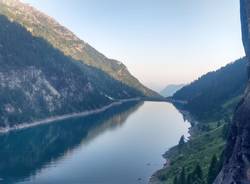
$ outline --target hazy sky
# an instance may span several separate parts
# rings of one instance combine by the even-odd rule
[[[177,83],[188,83],[202,74],[220,67],[245,55],[244,54],[241,39],[239,11],[239,0],[24,0],[57,20],[72,31],[82,39],[110,58],[116,59],[122,61],[137,78],[142,82],[153,89],[158,90],[164,87],[168,84]]]

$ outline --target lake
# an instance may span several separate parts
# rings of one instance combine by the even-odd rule
[[[188,136],[189,123],[184,121],[183,117],[173,105],[165,102],[129,102],[122,105],[114,107],[100,114],[82,118],[74,118],[58,122],[0,135],[0,183],[37,184],[102,184],[136,184],[147,183],[151,175],[157,170],[163,167],[165,161],[161,155],[171,147],[177,144],[182,135]]]

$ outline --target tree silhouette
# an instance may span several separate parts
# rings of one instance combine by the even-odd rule
[[[218,171],[218,160],[216,156],[217,155],[214,155],[211,160],[211,163],[209,169],[207,181],[207,184],[212,184],[214,181],[217,175]]]

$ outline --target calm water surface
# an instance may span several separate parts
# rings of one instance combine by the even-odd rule
[[[84,118],[77,118],[41,126],[4,135],[0,135],[0,183],[42,184],[134,184],[147,183],[150,177],[154,172],[162,167],[165,162],[161,155],[172,146],[177,144],[182,134],[188,136],[188,131],[189,123],[184,121],[182,116],[171,104],[160,102],[145,102],[143,103],[127,103],[118,107],[111,109],[104,113]]]

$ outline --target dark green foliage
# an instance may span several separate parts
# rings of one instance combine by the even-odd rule
[[[203,172],[200,165],[198,163],[194,170],[192,174],[192,182],[195,184],[205,184],[204,180],[203,179]]]
[[[218,121],[217,124],[217,128],[221,126],[222,125],[222,121]]]
[[[200,165],[198,164],[197,164],[195,169],[193,173],[193,177],[200,179],[202,179],[203,175],[203,173]]]
[[[185,139],[184,135],[182,135],[179,141],[179,144],[177,145],[182,146],[185,144]]]
[[[197,127],[198,127],[200,131],[206,132],[210,131],[210,128],[208,124],[198,124]]]
[[[189,174],[187,177],[187,179],[186,184],[192,184],[192,174]]]
[[[174,178],[178,178],[177,183],[181,184],[180,180],[181,174],[181,168],[185,167],[186,184],[205,184],[206,182],[211,183],[218,174],[222,167],[226,154],[230,154],[230,150],[223,153],[223,151],[231,122],[232,116],[236,106],[241,100],[247,81],[246,70],[247,61],[243,58],[214,72],[211,72],[201,77],[189,85],[185,86],[174,95],[173,99],[178,101],[175,104],[178,109],[189,111],[191,115],[196,121],[192,124],[191,133],[191,138],[184,145],[183,136],[180,140],[178,145],[167,152],[164,156],[170,161],[171,165],[170,167],[161,171],[161,174],[166,176],[167,180],[164,182],[167,184],[173,184]],[[214,155],[221,155],[219,159],[211,157]]]
[[[178,146],[179,151],[181,151],[181,150],[185,144],[185,139],[184,135],[182,135],[179,141]]]
[[[231,122],[230,116],[229,118],[226,114],[224,117],[224,122],[228,124]]]
[[[179,180],[182,167],[186,168],[185,169],[186,175],[186,182],[193,184],[193,173],[198,162],[202,170],[203,182],[207,180],[208,170],[211,163],[212,156],[215,154],[225,156],[221,153],[225,145],[225,141],[222,137],[222,132],[223,126],[218,127],[220,128],[215,127],[215,129],[198,136],[194,136],[186,142],[184,147],[180,151],[177,145],[171,149],[163,156],[168,159],[170,163],[170,167],[167,168],[160,171],[158,176],[165,177],[164,183],[168,184],[172,184],[176,175]],[[219,160],[223,164],[223,158]]]
[[[186,175],[185,168],[183,167],[180,175],[179,184],[186,184]]]
[[[225,140],[228,138],[229,130],[230,124],[227,123],[223,125],[222,136]]]
[[[187,174],[186,175],[186,171],[184,167],[182,169],[179,175],[180,176],[175,176],[174,181],[173,179],[173,184],[177,183],[178,184],[205,184],[203,177],[203,172],[199,164],[197,164],[197,165],[191,173]]]
[[[209,169],[207,180],[207,184],[213,184],[214,181],[218,173],[219,168],[217,167],[219,167],[219,163],[217,158],[215,154],[212,158],[211,163]]]
[[[179,184],[177,176],[175,176],[173,183],[174,184]]]
[[[218,166],[216,167],[218,167],[217,174],[218,175],[222,168],[225,160],[225,151],[224,149],[220,155],[218,162]]]
[[[159,178],[161,181],[165,181],[167,179],[165,175],[161,175]]]
[[[173,99],[183,101],[187,103],[183,107],[187,109],[200,120],[205,120],[203,119],[212,120],[217,119],[222,117],[226,113],[223,108],[223,104],[229,100],[233,98],[243,94],[245,88],[247,83],[247,76],[246,67],[247,63],[245,58],[242,58],[216,71],[207,73],[208,74],[204,75],[197,80],[186,86],[181,89],[174,94]],[[237,103],[233,103],[235,104],[230,108],[233,109]]]

